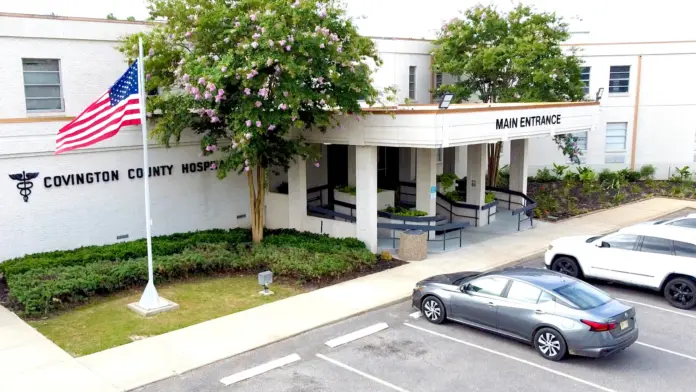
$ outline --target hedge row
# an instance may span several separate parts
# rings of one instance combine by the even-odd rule
[[[61,266],[84,265],[104,261],[128,260],[147,256],[146,240],[139,240],[102,246],[90,246],[67,251],[58,251],[34,254],[10,260],[0,263],[0,271],[7,276],[24,273],[31,270],[49,268]],[[237,244],[251,242],[251,235],[249,229],[236,229],[226,230],[217,229],[211,230],[153,237],[153,256],[166,256],[181,253],[186,249],[196,245],[208,243],[213,244],[218,243]],[[310,233],[300,233],[293,230],[268,230],[266,242],[272,244],[294,246],[310,246],[316,251],[330,251],[338,248],[359,249],[364,249],[366,245],[355,239],[331,239],[326,236]]]
[[[275,276],[291,278],[303,282],[316,282],[337,277],[368,268],[377,263],[377,258],[360,243],[346,242],[354,248],[343,246],[330,252],[317,252],[313,249],[334,241],[324,240],[298,235],[286,244],[278,238],[273,239],[277,244],[265,243],[251,247],[243,245],[215,244],[205,244],[186,249],[179,254],[155,257],[153,263],[155,278],[158,283],[190,276],[243,271],[248,272],[273,271]],[[142,287],[147,281],[147,258],[137,258],[124,261],[97,261],[89,264],[33,269],[21,274],[10,274],[7,278],[10,303],[15,307],[23,310],[29,315],[37,315],[84,302],[93,296],[105,295],[136,286]],[[278,236],[289,240],[293,237],[286,234]],[[309,246],[296,246],[294,239],[300,244]]]

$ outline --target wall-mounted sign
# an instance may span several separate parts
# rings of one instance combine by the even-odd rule
[[[561,114],[553,114],[555,115],[535,116],[531,116],[515,118],[496,119],[496,130],[504,129],[530,127],[548,125],[559,125],[561,122]]]
[[[43,177],[42,182],[45,188],[59,188],[100,183],[119,182],[121,177],[119,170],[104,170],[91,172],[50,175]],[[28,202],[34,186],[32,180],[38,178],[39,172],[28,172],[22,171],[22,173],[10,174],[9,178],[17,182],[16,187],[25,202]],[[206,161],[181,164],[181,173],[184,174],[207,171],[216,170],[215,161]],[[172,176],[175,171],[174,165],[161,165],[148,168],[148,177]],[[132,168],[124,171],[130,180],[139,179],[144,177],[144,172],[143,168]]]

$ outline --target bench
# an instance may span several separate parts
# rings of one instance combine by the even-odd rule
[[[443,242],[443,250],[446,250],[446,240],[456,239],[456,237],[447,238],[448,232],[455,231],[459,231],[459,245],[461,248],[462,242],[462,229],[470,226],[470,222],[456,222],[442,225],[431,226],[427,225],[402,224],[394,223],[378,223],[377,226],[379,228],[392,230],[392,237],[387,237],[393,239],[393,247],[396,248],[396,230],[421,230],[425,232],[434,231],[443,231],[443,240],[427,240],[430,241]]]

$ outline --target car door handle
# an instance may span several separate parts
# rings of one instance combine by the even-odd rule
[[[534,312],[537,314],[542,314],[545,312],[543,311],[539,309],[538,309]]]
[[[492,307],[496,306],[494,302],[490,302],[487,304],[491,307]]]

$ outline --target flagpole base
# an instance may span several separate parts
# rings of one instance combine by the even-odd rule
[[[155,287],[152,281],[149,281],[139,302],[128,304],[128,308],[141,316],[148,317],[157,314],[173,310],[178,309],[179,305],[171,301],[165,299],[159,296]]]

